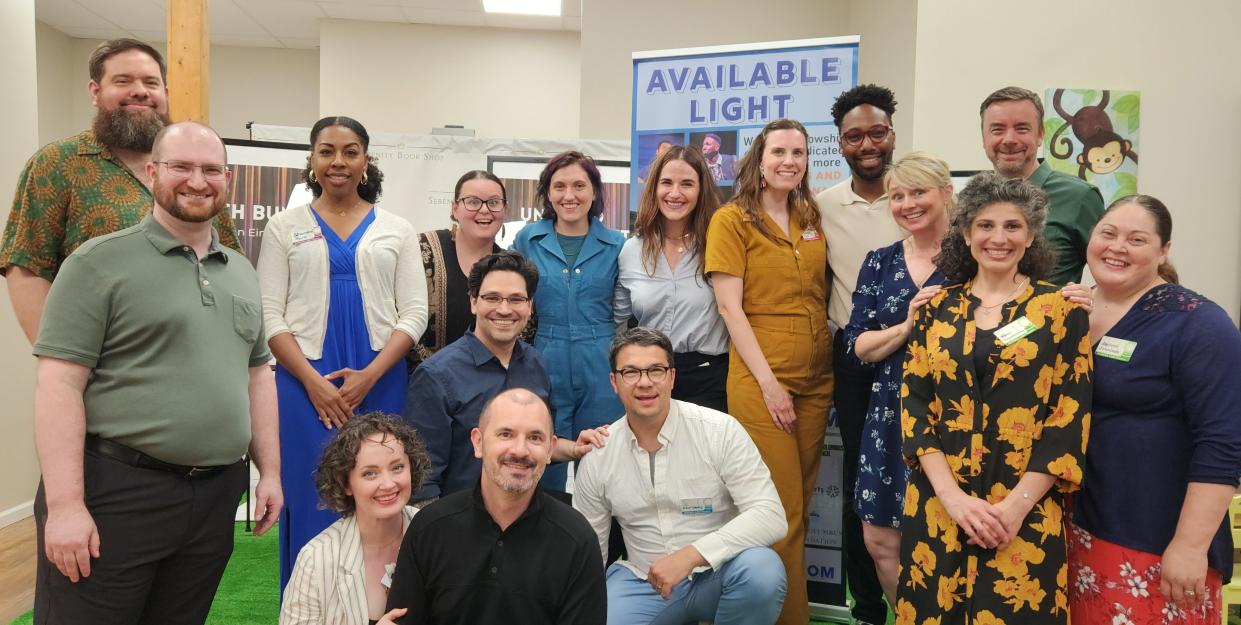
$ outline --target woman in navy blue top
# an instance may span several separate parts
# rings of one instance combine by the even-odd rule
[[[863,525],[864,539],[889,602],[895,605],[900,543],[900,525],[908,469],[902,457],[900,419],[903,364],[915,311],[937,294],[944,279],[932,261],[940,251],[940,243],[949,226],[949,213],[954,202],[950,168],[943,160],[921,151],[904,156],[889,167],[884,183],[894,221],[911,236],[868,253],[859,272],[850,321],[845,329],[847,349],[864,362],[877,363],[876,375],[863,427],[854,505]]]
[[[1094,412],[1085,464],[1084,487],[1077,498],[1070,533],[1070,606],[1074,623],[1114,623],[1140,616],[1175,623],[1219,623],[1221,586],[1231,575],[1232,542],[1225,520],[1227,508],[1241,478],[1241,389],[1237,376],[1241,368],[1241,334],[1221,307],[1178,284],[1166,261],[1170,246],[1171,218],[1166,207],[1154,197],[1135,195],[1115,201],[1094,229],[1086,253],[1096,284],[1090,321],[1095,360]]]

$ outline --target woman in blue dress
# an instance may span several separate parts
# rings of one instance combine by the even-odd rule
[[[912,329],[913,313],[939,291],[945,277],[936,269],[933,261],[947,232],[953,199],[950,169],[943,160],[921,151],[904,156],[890,167],[884,180],[893,218],[910,236],[889,246],[869,252],[860,270],[850,321],[845,330],[847,346],[860,360],[878,365],[863,428],[854,504],[863,525],[864,540],[889,603],[895,605],[903,499],[908,469],[901,455],[902,443],[900,426],[901,386],[906,343]]]
[[[280,517],[281,587],[287,582],[300,547],[340,517],[320,504],[313,474],[331,432],[359,412],[402,413],[407,381],[404,357],[427,326],[427,294],[416,233],[408,222],[374,205],[381,192],[382,174],[367,153],[369,135],[360,123],[345,116],[320,119],[310,131],[311,152],[303,177],[314,196],[313,202],[276,214],[266,225],[258,265],[268,343],[277,361],[276,378],[279,407],[284,507]]]
[[[605,211],[601,175],[592,158],[571,150],[553,157],[540,175],[536,195],[543,208],[543,219],[526,226],[517,235],[513,248],[534,263],[539,271],[539,285],[534,297],[537,326],[534,343],[545,358],[551,383],[556,435],[575,441],[580,431],[611,423],[625,413],[610,384],[608,350],[614,333],[613,299],[618,273],[618,257],[624,243],[623,234],[605,227],[598,217]],[[567,474],[566,465],[548,466],[542,482],[549,489],[564,490]]]

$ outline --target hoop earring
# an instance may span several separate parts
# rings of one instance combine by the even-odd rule
[[[764,176],[761,171],[760,174],[760,189],[765,189],[767,185],[767,183]]]
[[[458,231],[458,224],[454,221],[450,228],[450,238],[455,241],[455,238]]]
[[[317,177],[314,171],[312,170],[311,170],[308,175],[308,179],[311,184],[317,184]]]
[[[364,171],[361,184],[364,186],[367,185],[369,180],[366,172]]]

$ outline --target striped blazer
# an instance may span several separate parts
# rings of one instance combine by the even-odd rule
[[[365,625],[369,624],[364,578],[363,551],[355,515],[348,515],[332,524],[303,547],[298,556],[288,584],[285,589],[279,619],[279,625]],[[404,509],[403,532],[407,530],[417,508],[408,505]]]

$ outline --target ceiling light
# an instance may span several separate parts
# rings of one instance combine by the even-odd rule
[[[487,13],[495,13],[518,14],[548,16],[561,16],[561,0],[483,0],[484,8]]]

